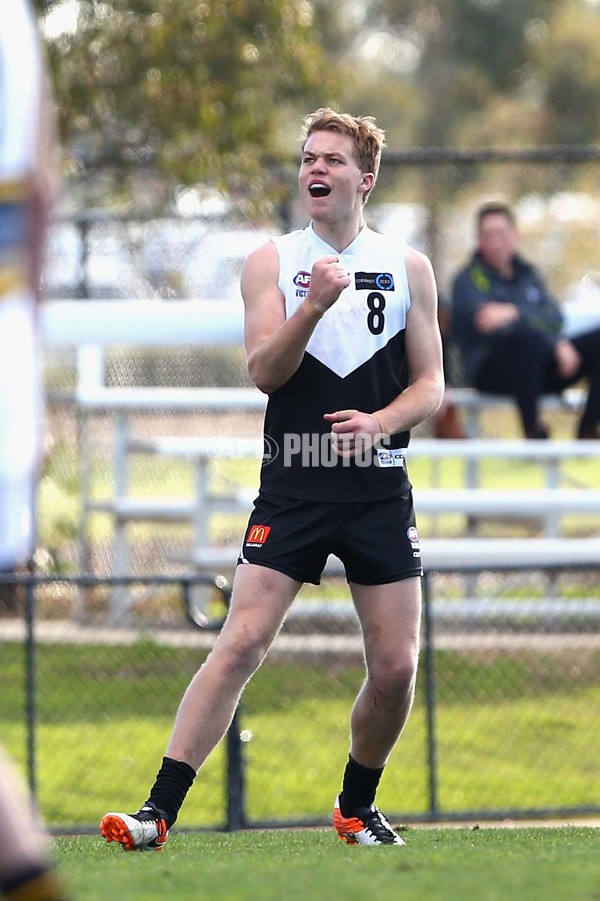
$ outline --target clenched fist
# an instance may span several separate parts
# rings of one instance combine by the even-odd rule
[[[309,291],[306,300],[319,313],[324,313],[336,302],[344,288],[350,284],[351,280],[350,274],[343,268],[338,256],[326,256],[316,261],[312,267]]]

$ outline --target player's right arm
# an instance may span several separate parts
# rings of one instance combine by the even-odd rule
[[[321,317],[337,298],[350,279],[342,270],[337,257],[325,257],[315,263],[311,272],[311,284],[307,296],[291,316],[286,319],[285,300],[278,286],[279,274],[279,258],[277,249],[272,242],[267,242],[249,255],[242,270],[241,289],[245,307],[245,342],[248,360],[248,371],[253,382],[261,391],[270,394],[286,383],[299,367],[309,340]]]

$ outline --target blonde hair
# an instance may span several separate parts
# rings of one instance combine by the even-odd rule
[[[330,108],[320,108],[306,117],[301,130],[301,137],[303,150],[308,139],[314,132],[327,130],[349,136],[353,141],[356,159],[362,173],[374,173],[375,178],[373,187],[377,178],[380,166],[382,151],[385,144],[385,132],[377,126],[374,117],[368,116],[357,117],[344,113],[338,113]],[[369,191],[364,196],[364,203],[368,199]]]

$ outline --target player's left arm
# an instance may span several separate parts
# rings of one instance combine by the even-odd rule
[[[385,408],[374,412],[387,434],[393,434],[410,429],[433,415],[439,407],[443,398],[444,388],[442,345],[437,313],[438,301],[437,287],[431,263],[425,255],[410,247],[406,250],[406,263],[411,302],[407,317],[405,333],[407,359],[409,370],[409,387]]]

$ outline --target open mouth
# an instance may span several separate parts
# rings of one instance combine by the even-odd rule
[[[309,186],[309,192],[311,196],[317,198],[324,197],[328,196],[331,192],[331,188],[323,183],[315,182]]]

